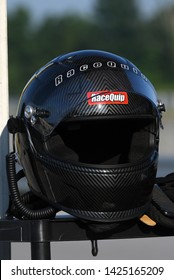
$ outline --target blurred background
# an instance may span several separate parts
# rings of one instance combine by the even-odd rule
[[[53,58],[60,54],[82,49],[99,49],[116,53],[129,59],[148,77],[155,87],[158,93],[159,97],[166,104],[166,111],[163,115],[163,120],[164,130],[161,130],[160,145],[160,158],[159,163],[158,176],[163,176],[174,171],[174,147],[173,143],[174,135],[174,96],[174,0],[80,0],[51,0],[47,1],[43,0],[8,0],[8,31],[9,73],[10,114],[15,114],[18,100],[24,86],[33,74],[37,70]],[[97,259],[142,259],[165,259],[174,258],[173,248],[170,244],[174,238],[169,238],[162,238],[163,242],[156,239],[146,241],[138,240],[130,240],[124,241],[120,240],[100,242],[101,250]],[[53,244],[53,258],[58,259],[91,259],[89,243],[83,242],[72,244],[64,243],[60,242],[59,244]],[[18,249],[24,244],[13,244],[13,259],[20,259],[30,258],[28,250]]]

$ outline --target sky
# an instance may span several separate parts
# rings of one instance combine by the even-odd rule
[[[7,0],[8,13],[9,12],[13,11],[21,5],[28,8],[31,12],[33,16],[33,20],[40,21],[44,18],[51,15],[67,13],[74,12],[87,16],[92,13],[96,0],[42,0]],[[138,3],[141,9],[145,16],[150,16],[156,12],[160,8],[167,5],[174,4],[174,0],[137,0]],[[124,0],[122,1],[126,1],[128,0]]]

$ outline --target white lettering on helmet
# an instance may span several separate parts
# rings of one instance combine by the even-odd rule
[[[139,75],[145,80],[147,81],[147,79],[137,68],[133,67],[130,66],[126,64],[120,63],[113,61],[107,61],[106,63],[98,61],[97,61],[93,63],[92,66],[94,69],[101,68],[104,66],[106,66],[109,68],[121,68],[124,70],[128,71],[132,71],[134,74]],[[77,71],[84,72],[88,70],[89,69],[89,65],[88,64],[84,64],[80,66],[79,69],[71,69],[66,72],[63,74],[59,75],[56,77],[55,78],[55,85],[56,87],[61,84],[64,80],[65,78],[69,78],[73,77],[76,73]]]

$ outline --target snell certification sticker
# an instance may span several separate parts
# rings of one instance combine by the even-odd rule
[[[127,92],[116,92],[118,91],[112,92],[106,90],[104,91],[89,92],[87,93],[88,103],[90,105],[107,104],[128,104],[128,97]]]

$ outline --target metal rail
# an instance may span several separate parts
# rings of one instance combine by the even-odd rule
[[[92,230],[87,224],[73,217],[66,216],[68,217],[56,217],[55,219],[45,220],[28,220],[6,219],[0,221],[0,242],[31,242],[31,259],[51,259],[50,242],[73,241],[89,240],[93,241],[97,240],[112,239],[124,239],[154,237],[174,236],[174,231],[170,229],[167,229],[156,226],[154,227],[150,227],[143,224],[139,220],[134,220],[122,223],[117,226],[114,230],[105,232],[96,232]]]

